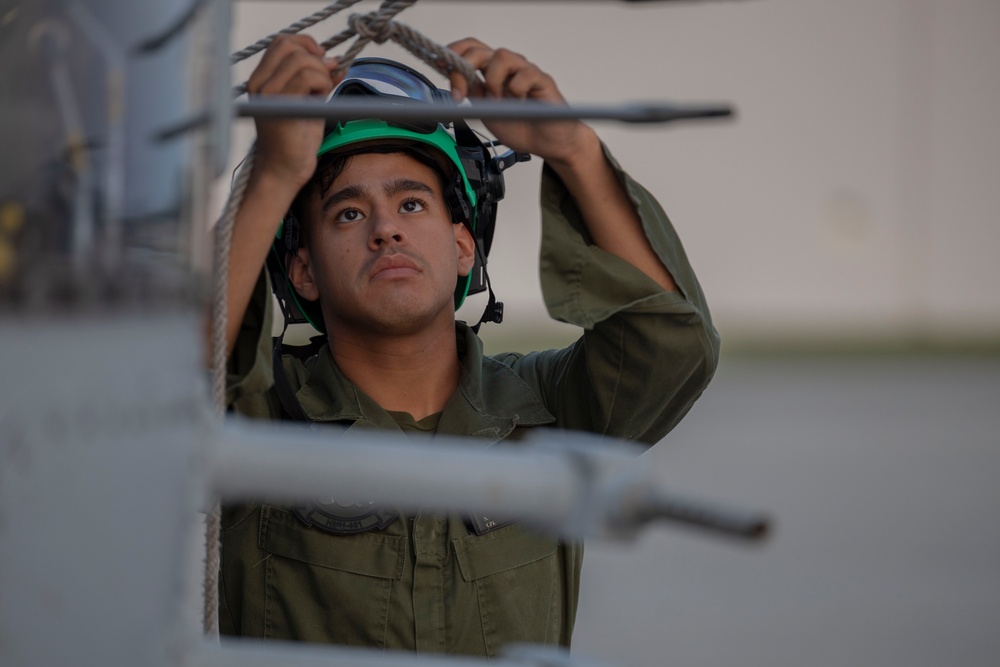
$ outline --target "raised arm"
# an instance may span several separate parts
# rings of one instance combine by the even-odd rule
[[[561,179],[580,210],[593,243],[602,249],[623,259],[639,269],[667,291],[677,290],[674,280],[652,249],[642,229],[641,222],[623,186],[605,157],[599,138],[592,128],[579,120],[540,122],[494,121],[486,125],[498,140],[513,149],[534,154],[542,158]],[[454,73],[451,80],[453,96],[458,100],[468,97],[528,99],[559,104],[566,104],[553,79],[521,55],[505,49],[493,49],[476,39],[467,38],[448,45],[483,74],[484,84],[471,87],[463,76]]]
[[[255,285],[279,224],[301,188],[312,176],[316,167],[316,154],[323,138],[324,120],[306,119],[278,120],[257,119],[256,155],[250,182],[235,221],[229,256],[227,350],[232,350]],[[332,73],[338,62],[324,57],[324,52],[311,37],[303,35],[281,35],[270,45],[249,80],[248,90],[251,95],[313,95],[327,97],[339,80]]]

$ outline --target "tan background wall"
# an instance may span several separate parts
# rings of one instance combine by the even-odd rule
[[[681,232],[726,343],[865,341],[970,341],[1000,339],[1000,145],[999,129],[1000,3],[990,0],[748,0],[630,5],[618,2],[451,2],[425,0],[398,17],[441,43],[469,35],[523,52],[555,76],[570,102],[613,102],[654,99],[680,102],[725,101],[737,108],[736,119],[641,128],[601,122],[597,128],[626,168],[656,193]],[[537,286],[537,160],[511,171],[490,266],[497,290],[507,305],[508,323],[486,332],[488,341],[526,331],[563,337],[571,334],[547,322]],[[283,2],[235,2],[233,50],[312,11],[323,3]],[[234,165],[252,134],[248,121],[239,121],[235,130]],[[325,38],[344,27],[344,19],[335,17],[312,33]],[[369,48],[366,54],[411,59],[388,44]],[[366,1],[357,8],[367,12],[378,4]]]

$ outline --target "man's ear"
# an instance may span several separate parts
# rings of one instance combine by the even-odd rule
[[[311,256],[307,248],[301,247],[294,254],[289,255],[288,275],[290,281],[298,294],[303,298],[310,301],[315,301],[320,297],[316,282],[311,261]]]
[[[458,258],[459,275],[464,277],[470,273],[475,263],[475,242],[471,233],[466,225],[461,223],[455,223],[453,227],[456,243],[456,247]]]

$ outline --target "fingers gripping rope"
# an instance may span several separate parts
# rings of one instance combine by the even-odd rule
[[[367,14],[354,14],[347,19],[349,27],[320,44],[327,51],[353,37],[357,38],[340,60],[337,72],[345,71],[364,48],[372,42],[380,44],[391,39],[446,77],[455,72],[461,73],[470,83],[478,79],[478,74],[466,61],[450,50],[434,42],[414,29],[391,20],[400,12],[414,4],[417,0],[384,0],[378,10]],[[231,190],[222,215],[216,225],[214,249],[215,259],[212,349],[213,388],[218,414],[224,414],[226,404],[227,318],[227,284],[230,242],[234,223],[253,169],[255,149],[251,146]],[[206,519],[205,529],[206,541],[203,629],[207,635],[218,636],[219,585],[221,520],[221,506],[216,502]],[[322,9],[231,55],[231,60],[234,65],[265,49],[281,34],[295,34],[355,4],[361,0],[336,0]],[[235,97],[246,92],[245,83],[234,89]]]

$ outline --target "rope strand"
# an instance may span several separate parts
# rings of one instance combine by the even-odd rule
[[[347,70],[364,48],[372,42],[382,44],[391,39],[446,77],[455,72],[460,72],[470,82],[476,80],[478,74],[466,61],[450,50],[438,44],[413,28],[392,20],[400,12],[416,3],[417,0],[384,0],[378,10],[364,14],[352,14],[348,19],[348,27],[319,44],[326,52],[356,36],[356,39],[341,57],[335,73],[339,74]],[[234,62],[239,62],[269,45],[278,34],[299,31],[290,29],[321,14],[331,15],[357,2],[359,0],[340,0],[288,28],[263,39],[233,55]],[[247,92],[247,82],[233,88],[233,96],[237,97]]]
[[[231,55],[231,64],[236,64],[265,49],[271,44],[278,35],[285,34],[295,34],[332,16],[340,11],[356,4],[362,0],[336,0],[320,10],[293,23],[287,27],[260,40]]]
[[[217,412],[220,418],[224,416],[226,407],[226,380],[228,309],[227,299],[229,258],[229,251],[235,219],[247,188],[253,168],[256,147],[251,146],[238,174],[226,203],[223,213],[215,227],[212,350],[213,393]],[[204,606],[203,613],[203,631],[211,637],[218,636],[218,577],[221,564],[221,505],[215,501],[205,520],[205,541],[206,549],[203,585]]]

